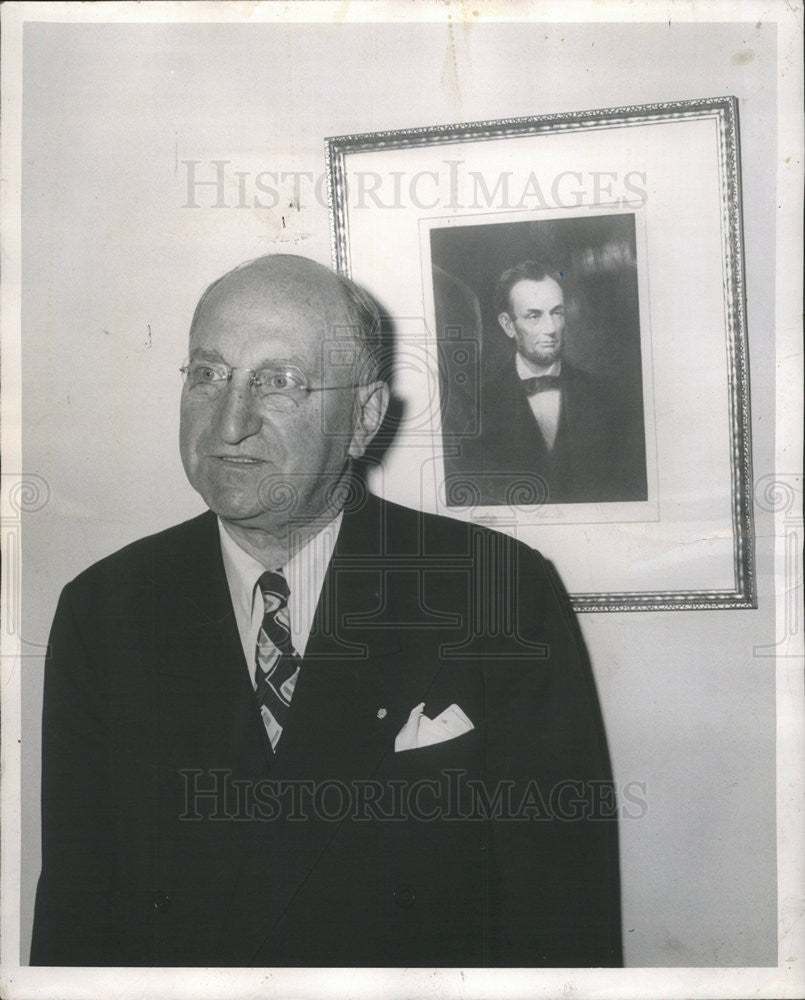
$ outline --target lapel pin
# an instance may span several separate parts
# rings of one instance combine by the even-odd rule
[[[377,712],[377,718],[381,720],[387,716],[387,712],[386,708],[380,707]]]

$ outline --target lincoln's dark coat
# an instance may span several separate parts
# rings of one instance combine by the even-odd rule
[[[533,503],[636,501],[647,499],[645,451],[642,416],[634,406],[628,405],[613,385],[567,363],[563,364],[560,421],[553,449],[549,452],[515,368],[513,357],[483,376],[477,416],[464,422],[473,434],[454,433],[454,456],[446,461],[456,503],[467,503],[465,483],[473,484],[478,493],[473,501],[482,504],[528,503],[529,489],[534,495]],[[458,424],[447,430],[460,431]]]

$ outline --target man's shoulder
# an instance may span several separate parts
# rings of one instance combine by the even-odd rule
[[[217,537],[217,524],[215,515],[209,510],[200,515],[152,534],[139,538],[93,563],[75,577],[71,584],[79,588],[88,585],[121,585],[125,582],[145,575],[152,580],[156,574],[184,565],[204,549],[208,549]]]
[[[562,375],[568,383],[574,383],[589,389],[602,392],[611,392],[615,385],[614,381],[605,376],[591,372],[574,364],[564,362],[562,366]]]
[[[383,550],[391,554],[400,553],[423,555],[455,554],[480,557],[482,553],[491,552],[496,549],[502,552],[518,552],[540,563],[545,562],[540,553],[509,535],[482,524],[445,515],[426,512],[371,495],[367,506],[382,535]]]
[[[377,563],[387,562],[386,572],[411,579],[413,573],[419,576],[420,598],[424,606],[438,607],[445,612],[464,616],[477,613],[484,619],[500,615],[500,622],[517,619],[525,634],[534,637],[556,629],[575,628],[569,598],[553,565],[541,553],[510,535],[476,523],[421,511],[383,501],[376,501],[386,513],[387,534],[384,540],[385,548]],[[504,625],[502,631],[486,634],[486,652],[493,657],[498,639],[506,646],[505,638],[509,633]]]
[[[616,417],[622,413],[625,407],[624,386],[610,376],[594,373],[571,364],[564,364],[562,370],[565,383],[572,404],[597,412],[604,416]]]

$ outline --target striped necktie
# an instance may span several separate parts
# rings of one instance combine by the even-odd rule
[[[258,582],[264,604],[264,616],[257,640],[255,678],[256,694],[262,717],[272,748],[276,749],[281,736],[300,669],[301,661],[292,644],[289,622],[288,600],[289,590],[287,582],[280,570],[262,574]]]

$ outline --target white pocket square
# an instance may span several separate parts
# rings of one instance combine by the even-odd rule
[[[409,716],[408,720],[397,735],[395,741],[395,752],[399,752],[424,747],[452,739],[474,729],[474,725],[458,705],[452,704],[433,720],[424,715],[424,702],[414,707]]]

